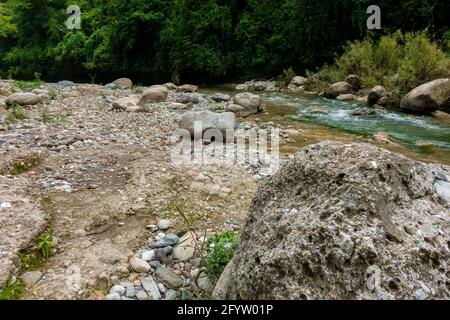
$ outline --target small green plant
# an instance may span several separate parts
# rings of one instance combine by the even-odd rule
[[[9,111],[4,120],[4,122],[8,127],[12,124],[18,120],[23,120],[28,118],[28,117],[24,109],[21,107],[17,105],[12,105],[9,110]]]
[[[38,237],[36,244],[36,248],[40,256],[46,259],[50,257],[52,244],[52,239],[51,235],[47,234],[45,234]]]
[[[7,174],[11,175],[16,176],[29,171],[40,164],[42,161],[42,159],[36,156],[31,156],[23,159],[21,159],[11,164],[11,165],[6,172]]]
[[[54,100],[56,99],[58,95],[57,91],[56,91],[52,89],[50,89],[48,95],[49,100]]]
[[[59,113],[50,113],[47,107],[44,107],[40,114],[40,119],[43,123],[48,124],[57,124],[66,122],[66,120],[67,120],[65,116]]]
[[[13,282],[11,277],[6,283],[6,284],[2,290],[0,290],[0,300],[19,300],[23,294],[25,290],[25,286],[23,282],[20,280],[16,280]]]
[[[139,94],[143,93],[144,89],[144,87],[137,85],[133,86],[133,89],[132,89],[134,93]]]
[[[237,241],[238,235],[234,232],[226,232],[213,235],[207,240],[205,246],[206,256],[202,262],[202,266],[205,267],[206,271],[210,277],[216,283],[223,272],[225,267],[234,255],[236,248]]]
[[[32,81],[28,81],[16,80],[13,82],[13,86],[17,88],[25,91],[29,91],[36,88],[39,88],[43,83],[42,81],[37,79],[37,80]]]

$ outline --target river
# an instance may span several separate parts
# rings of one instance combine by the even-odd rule
[[[274,93],[259,93],[265,105],[265,112],[246,119],[267,122],[273,122],[293,127],[301,132],[300,136],[295,138],[295,143],[289,145],[281,146],[281,150],[289,153],[296,152],[300,147],[326,140],[336,140],[346,142],[369,142],[393,151],[401,153],[411,158],[426,162],[437,162],[450,165],[450,124],[441,121],[429,116],[413,115],[383,108],[375,108],[376,115],[360,116],[351,115],[354,110],[365,107],[364,104],[339,101],[315,96],[304,96],[292,94]],[[381,130],[391,136],[391,142],[387,144],[373,140],[373,135]],[[218,90],[223,92],[233,93],[225,90]],[[211,92],[217,90],[207,90]]]

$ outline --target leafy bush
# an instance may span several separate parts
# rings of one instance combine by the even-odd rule
[[[364,85],[368,87],[378,85],[384,86],[393,93],[392,101],[397,104],[401,97],[417,86],[435,79],[450,76],[450,58],[439,48],[438,44],[431,41],[425,32],[403,34],[397,31],[395,34],[381,37],[379,41],[375,43],[370,39],[348,43],[342,56],[336,59],[334,66],[326,66],[319,71],[318,75],[320,80],[331,83],[341,81],[349,74],[355,74],[361,77]]]
[[[284,69],[282,73],[278,78],[278,79],[277,83],[279,87],[284,87],[284,88],[288,86],[292,80],[296,75],[295,71],[291,68],[287,69]]]
[[[40,80],[28,81],[16,80],[13,82],[13,86],[17,88],[25,91],[29,91],[33,89],[38,88],[44,83]]]
[[[237,239],[237,233],[231,232],[227,232],[220,234],[216,234],[208,239],[205,244],[205,248],[207,255],[203,261],[203,267],[205,267],[208,274],[213,281],[217,281],[223,272],[225,267],[232,258],[234,254],[236,249]]]

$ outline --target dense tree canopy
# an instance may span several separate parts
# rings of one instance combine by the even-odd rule
[[[77,79],[104,82],[120,76],[127,76],[143,83],[159,82],[168,80],[179,81],[215,82],[246,79],[256,77],[273,77],[289,66],[300,73],[332,61],[346,42],[367,37],[377,38],[397,30],[414,31],[425,29],[436,39],[448,38],[450,5],[448,0],[377,0],[382,12],[382,30],[372,32],[366,28],[367,8],[374,1],[364,0],[80,0],[76,1],[56,0],[0,0],[0,72],[3,77],[28,78],[39,76],[45,79]],[[75,3],[80,6],[82,13],[81,30],[69,30],[64,23],[68,17],[66,10],[68,6]]]

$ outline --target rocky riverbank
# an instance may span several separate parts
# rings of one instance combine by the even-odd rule
[[[280,134],[281,164],[287,161],[298,148],[324,139],[317,128],[309,130],[268,120],[267,107],[259,96],[249,92],[234,94],[217,93],[209,94],[199,93],[196,85],[177,86],[170,83],[143,88],[133,85],[130,79],[123,78],[105,86],[80,84],[64,81],[55,84],[43,83],[26,87],[15,81],[0,81],[0,175],[2,191],[0,195],[0,287],[6,287],[22,281],[27,285],[23,296],[32,299],[186,299],[210,295],[213,282],[200,264],[206,253],[200,248],[210,236],[222,232],[240,230],[246,221],[248,209],[258,187],[273,174],[265,162],[205,166],[186,163],[183,167],[173,163],[171,156],[178,141],[172,134],[180,127],[194,135],[193,120],[201,118],[213,129],[239,128],[244,131],[277,128]],[[52,240],[51,255],[37,264],[30,263],[38,235],[48,235]],[[205,149],[210,150],[223,142],[204,140]],[[335,138],[347,143],[356,137],[347,135]],[[300,87],[304,80],[297,77],[295,86]]]

